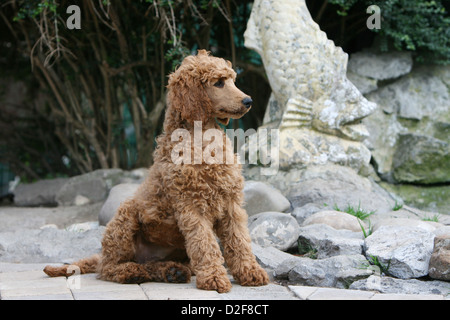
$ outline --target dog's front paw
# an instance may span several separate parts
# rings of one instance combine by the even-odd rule
[[[267,285],[269,282],[269,278],[266,271],[261,267],[257,264],[256,264],[246,268],[244,268],[242,272],[241,272],[237,275],[235,275],[235,279],[239,282],[240,285],[245,286],[258,286]]]
[[[196,275],[198,280],[196,282],[197,288],[205,290],[215,290],[220,293],[225,293],[230,291],[232,286],[225,269],[221,265],[221,268],[216,268],[213,272],[209,271],[206,272],[202,271],[197,271]]]

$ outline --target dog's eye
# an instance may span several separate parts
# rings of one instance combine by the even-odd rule
[[[222,88],[224,87],[225,83],[223,79],[219,79],[214,85],[215,87]]]

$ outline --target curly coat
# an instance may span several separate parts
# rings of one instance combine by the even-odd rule
[[[122,203],[113,219],[108,223],[102,243],[102,254],[76,262],[82,273],[98,272],[100,279],[125,283],[140,283],[150,281],[179,282],[189,282],[192,273],[196,275],[197,288],[227,293],[232,287],[224,266],[225,262],[234,278],[242,285],[249,286],[266,285],[269,279],[266,272],[258,264],[251,250],[251,241],[247,226],[247,214],[242,207],[244,179],[241,174],[241,169],[228,138],[221,129],[220,133],[223,140],[223,154],[235,160],[233,164],[210,163],[192,164],[175,164],[172,160],[172,150],[179,141],[172,141],[173,131],[183,128],[193,137],[195,126],[201,123],[202,133],[209,129],[220,129],[216,120],[226,125],[230,118],[241,118],[250,108],[252,99],[234,86],[236,75],[229,61],[211,56],[204,50],[199,50],[197,55],[186,57],[181,65],[169,78],[167,104],[163,133],[157,139],[158,146],[154,154],[154,163],[149,170],[148,177],[139,188],[133,198]],[[67,276],[67,266],[57,267],[47,266],[44,270],[49,276]],[[193,155],[196,151],[194,146],[190,146]],[[223,255],[217,239],[216,234],[223,249]],[[207,147],[204,142],[201,152]]]

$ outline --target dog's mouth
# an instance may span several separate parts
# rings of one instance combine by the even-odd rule
[[[227,126],[230,120],[230,118],[216,118],[219,123],[223,125]]]
[[[238,111],[229,111],[231,110],[220,109],[216,118],[218,122],[224,125],[228,125],[230,119],[239,119],[243,117],[251,108],[250,106],[250,108],[242,109]]]

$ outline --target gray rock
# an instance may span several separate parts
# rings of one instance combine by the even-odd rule
[[[347,74],[348,79],[355,85],[362,94],[366,94],[376,90],[378,89],[377,80],[362,76],[358,74],[348,71]]]
[[[50,206],[57,206],[56,195],[63,186],[69,179],[67,178],[56,178],[58,179],[41,180],[34,183],[26,184],[19,184],[14,192],[14,201],[15,205],[23,207]]]
[[[259,213],[272,211],[277,212],[287,212],[290,208],[290,202],[282,195],[280,191],[266,183],[257,181],[245,181],[244,192],[245,202],[244,206],[249,216]]]
[[[62,187],[56,195],[56,200],[60,206],[70,206],[75,204],[77,196],[82,196],[86,198],[91,202],[97,202],[105,200],[110,189],[115,185],[119,183],[123,173],[122,169],[103,169],[70,178]]]
[[[299,233],[299,226],[296,220],[290,214],[275,212],[265,212],[254,215],[249,218],[249,230],[252,241],[263,247],[267,247],[271,246],[283,251],[284,251],[296,245]]]
[[[437,229],[444,226],[444,225],[436,222],[426,221],[408,218],[384,218],[386,219],[381,219],[374,223],[372,229],[374,231],[378,230],[381,226],[400,226],[404,227],[407,226],[420,228],[429,232],[433,233]]]
[[[431,257],[429,267],[429,276],[434,279],[450,281],[450,234],[440,236],[436,236],[434,244],[434,250]]]
[[[86,222],[73,224],[67,227],[65,230],[71,232],[76,232],[80,233],[81,232],[85,232],[91,230],[95,230],[99,228],[99,224],[98,221],[89,221],[91,222]]]
[[[139,187],[139,184],[129,183],[124,183],[114,186],[110,191],[108,197],[104,203],[100,211],[98,218],[100,225],[106,226],[109,221],[113,218],[116,213],[118,208],[122,202],[132,197]]]
[[[395,278],[376,275],[371,275],[369,278],[356,281],[350,285],[350,289],[374,291],[377,291],[381,293],[406,294],[436,294],[443,295],[447,297],[450,293],[450,283],[442,281],[422,281],[414,279],[407,280],[397,279]]]
[[[394,82],[381,87],[377,90],[367,95],[369,99],[377,103],[379,107],[376,112],[362,120],[370,134],[366,144],[371,151],[376,169],[385,181],[394,182],[393,172],[395,168],[399,167],[396,177],[397,181],[420,183],[431,183],[448,181],[449,171],[448,162],[448,140],[450,124],[450,90],[448,86],[450,66],[434,66],[428,65],[415,68],[411,73]]]
[[[392,276],[403,279],[418,278],[428,274],[428,268],[434,244],[434,234],[418,227],[388,226],[383,226],[365,239],[365,250],[367,258],[376,257],[380,263],[388,269],[387,272]]]
[[[120,180],[120,184],[126,183],[137,184],[141,184],[146,178],[148,174],[148,168],[139,168],[129,171],[125,171],[121,179]]]
[[[295,217],[300,226],[301,225],[302,225],[305,220],[306,219],[314,214],[319,211],[323,210],[323,204],[322,206],[317,204],[311,203],[309,203],[301,207],[296,207],[291,214],[294,218]]]
[[[256,243],[252,242],[252,251],[256,258],[258,263],[264,268],[269,271],[273,271],[279,266],[289,260],[296,259],[296,257],[288,253],[286,253],[274,247],[262,247]],[[272,274],[269,272],[269,276]]]
[[[348,70],[358,75],[373,79],[380,80],[394,79],[407,74],[411,71],[413,65],[412,54],[409,52],[397,52],[379,53],[367,50],[368,51],[359,52],[351,55],[348,65]]]
[[[322,206],[325,204],[331,207],[338,206],[341,210],[350,206],[357,208],[359,206],[368,212],[373,211],[377,214],[391,211],[395,203],[392,197],[380,187],[370,180],[357,174],[355,171],[350,168],[336,165],[325,165],[323,166],[309,167],[304,173],[300,180],[294,185],[290,186],[290,190],[287,194],[287,198],[291,201],[293,207],[301,207],[307,204],[312,203]]]
[[[378,174],[384,179],[388,181],[392,180],[391,176],[393,156],[395,152],[399,133],[403,133],[407,132],[407,129],[401,125],[397,118],[397,114],[388,114],[381,108],[377,108],[377,110],[371,115],[363,120],[370,134],[368,138],[365,142],[371,152],[372,157],[375,162]]]
[[[313,224],[307,226],[301,227],[298,242],[299,250],[302,250],[301,254],[309,250],[317,250],[317,258],[322,259],[342,255],[361,255],[364,243],[362,232],[353,232],[349,230],[337,230],[325,224]]]
[[[313,203],[308,203],[301,207],[294,208],[294,211],[292,211],[291,215],[296,219],[299,225],[302,225],[305,220],[317,212],[323,210],[323,205],[321,206],[317,204]]]
[[[340,287],[338,288],[348,287],[349,284],[358,279],[366,278],[373,274],[373,270],[364,268],[367,262],[363,255],[342,255],[328,258],[315,260],[307,258],[297,258],[281,265],[273,272],[276,279],[287,279],[289,283],[309,286],[330,287]]]
[[[345,212],[330,210],[324,210],[326,211],[321,211],[314,214],[309,217],[303,222],[303,226],[315,224],[324,224],[338,230],[342,229],[349,230],[355,232],[362,232],[362,227],[366,228],[365,223],[354,216],[349,214]]]
[[[38,229],[44,225],[55,224],[58,228],[63,229],[75,223],[79,223],[96,220],[102,204],[100,203],[96,203],[83,206],[43,208],[0,207],[0,232],[20,231],[25,232],[30,229]]]
[[[396,181],[401,182],[425,184],[442,183],[450,181],[450,143],[428,136],[413,134],[399,134],[396,150],[393,156],[393,164],[392,162],[393,175]]]
[[[450,105],[450,96],[449,89],[436,73],[436,69],[428,66],[424,66],[414,70],[412,73],[398,81],[385,88],[392,93],[390,104],[392,105],[397,108],[399,117],[406,119],[420,120],[427,116],[438,121],[443,121],[448,123],[450,116],[448,112]],[[384,93],[380,92],[381,98]],[[383,103],[383,106],[389,104]]]
[[[13,232],[6,232],[0,233],[0,260],[4,262],[25,263],[72,262],[100,252],[101,250],[101,243],[104,227],[96,229],[83,232],[71,232],[54,228],[45,228],[41,230],[27,230],[27,233],[20,230]]]
[[[446,237],[450,236],[450,225],[445,225],[445,226],[437,228],[433,233],[437,236],[435,237],[442,237],[446,236]],[[448,217],[449,219],[450,217],[450,216]]]
[[[424,219],[431,217],[436,214],[435,213],[418,209],[405,204],[399,209],[394,211],[394,210],[382,214],[372,215],[369,219],[376,224],[382,225],[385,219],[387,223],[392,219],[408,219],[417,221],[421,221],[425,222]]]

